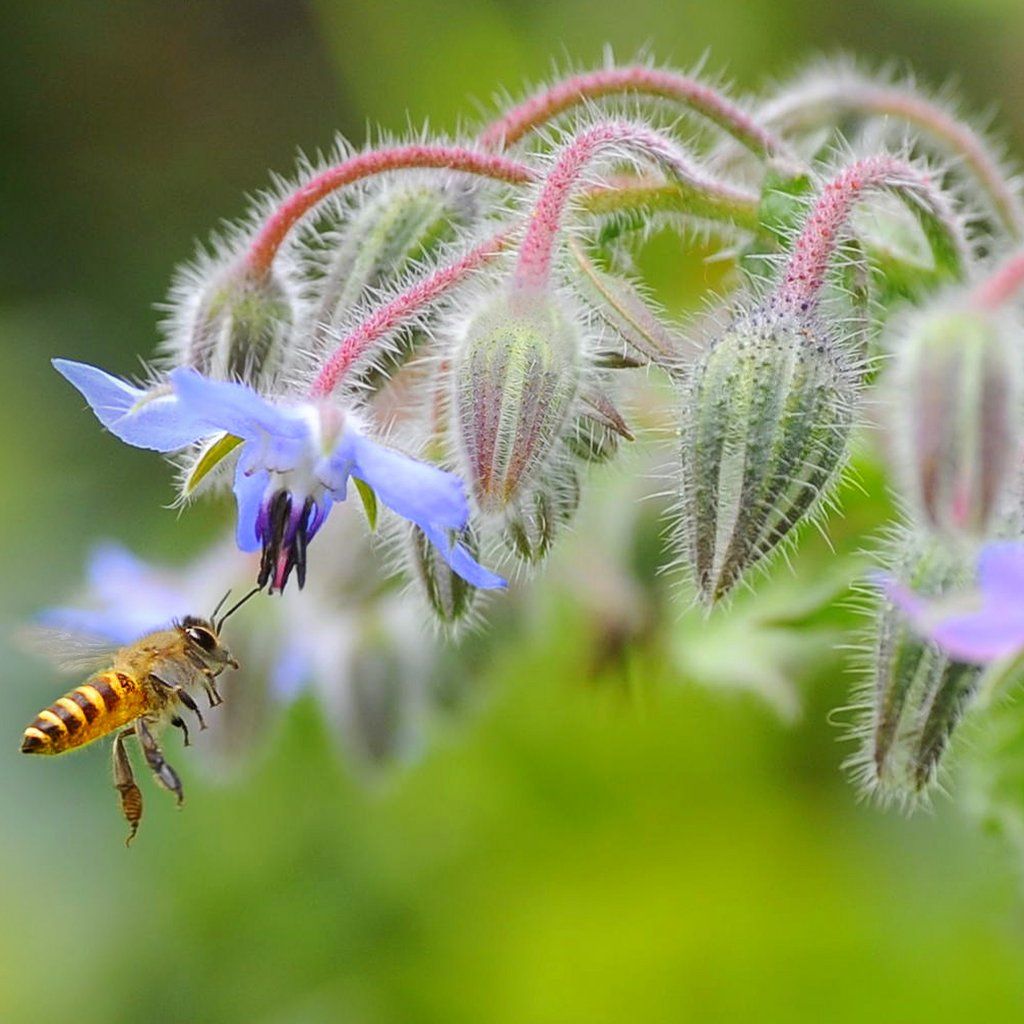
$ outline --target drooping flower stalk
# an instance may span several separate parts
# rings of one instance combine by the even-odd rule
[[[450,289],[463,281],[474,271],[487,264],[506,248],[510,240],[511,230],[507,228],[472,249],[456,261],[435,271],[375,310],[359,325],[342,339],[324,363],[309,390],[310,398],[323,397],[330,394],[352,366],[362,358],[371,346],[389,333],[422,313],[424,309]]]
[[[896,118],[921,130],[942,150],[956,157],[972,174],[1006,229],[1016,239],[1024,238],[1024,202],[1007,178],[983,137],[962,119],[954,116],[942,106],[908,87],[897,84],[874,82],[860,74],[817,75],[809,82],[797,85],[762,111],[762,121],[787,131],[809,130],[838,121],[845,116],[871,116]]]
[[[628,151],[659,164],[673,177],[704,193],[726,187],[710,180],[670,139],[653,130],[627,121],[612,120],[601,122],[582,131],[564,146],[547,176],[532,210],[524,236],[519,246],[513,281],[514,288],[520,291],[542,290],[548,285],[554,253],[568,205],[578,189],[587,166],[597,157],[612,151]],[[738,193],[737,198],[746,198],[746,193]]]
[[[356,155],[315,176],[284,200],[266,221],[250,244],[245,257],[247,267],[254,276],[267,275],[280,246],[291,229],[322,200],[345,186],[365,178],[397,169],[429,168],[465,172],[515,184],[527,183],[535,178],[534,172],[526,165],[498,154],[481,153],[467,147],[440,145],[411,145],[371,151]]]
[[[685,74],[642,66],[614,67],[569,77],[535,94],[509,110],[487,127],[478,139],[487,148],[507,147],[568,109],[600,98],[618,94],[638,94],[669,100],[701,115],[717,125],[762,159],[789,159],[789,152],[785,143],[759,124],[746,112],[711,86]]]
[[[820,298],[827,270],[836,252],[841,233],[857,203],[867,194],[880,190],[892,190],[904,198],[919,217],[933,249],[937,266],[961,275],[967,256],[967,247],[957,220],[942,193],[928,175],[908,162],[888,155],[866,157],[849,165],[827,183],[807,218],[794,246],[777,293],[780,301],[805,310],[813,308]]]
[[[989,277],[976,286],[971,297],[973,304],[982,309],[993,312],[1018,297],[1024,285],[1024,251],[1019,251],[1006,259]]]
[[[640,218],[659,213],[668,213],[728,224],[752,232],[758,230],[760,201],[757,195],[740,187],[706,178],[700,186],[690,181],[677,180],[668,182],[641,177],[622,177],[583,192],[579,201],[581,209],[586,213],[599,216],[626,214]]]

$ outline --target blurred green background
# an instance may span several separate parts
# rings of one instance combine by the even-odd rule
[[[103,749],[45,763],[16,753],[22,725],[64,685],[49,669],[6,647],[0,801],[0,1020],[417,1024],[497,1022],[1019,1020],[1024,1009],[1024,910],[1019,866],[1007,847],[948,801],[910,819],[860,804],[838,768],[847,751],[825,714],[849,698],[842,658],[825,653],[799,670],[801,713],[784,722],[764,700],[697,684],[647,646],[586,672],[597,636],[545,579],[525,637],[496,634],[481,645],[474,712],[444,727],[419,762],[368,789],[351,775],[313,701],[299,702],[273,736],[267,756],[239,778],[217,785],[179,756],[190,800],[181,816],[147,787],[147,821],[134,849],[125,852]],[[4,621],[14,623],[76,586],[89,545],[110,536],[156,558],[181,562],[224,522],[224,509],[203,506],[177,521],[166,466],[103,435],[47,364],[51,354],[80,358],[129,374],[155,341],[156,312],[173,268],[221,218],[237,216],[270,168],[290,172],[296,148],[326,147],[336,129],[360,142],[368,124],[453,126],[496,93],[545,76],[553,61],[597,62],[606,42],[623,58],[648,43],[659,59],[686,66],[710,50],[709,66],[752,88],[821,50],[906,59],[930,82],[956,78],[971,107],[997,106],[1016,153],[1024,152],[1024,12],[1018,0],[860,0],[855,5],[766,0],[666,3],[660,0],[382,0],[372,4],[253,0],[111,4],[9,0],[1,14],[0,191],[3,225],[0,243],[0,425],[6,440],[0,496]],[[647,257],[660,285],[690,295],[701,264],[661,238]],[[839,543],[851,549],[885,512],[875,500]],[[828,550],[815,540],[803,555],[808,579]]]

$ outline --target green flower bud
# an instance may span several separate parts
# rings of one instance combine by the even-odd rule
[[[538,479],[574,409],[580,377],[581,339],[576,327],[553,297],[504,293],[492,299],[471,319],[453,365],[454,409],[458,438],[465,467],[463,474],[484,513],[499,513],[516,504]]]
[[[239,379],[251,384],[265,382],[276,374],[283,364],[295,315],[294,301],[283,280],[272,273],[262,277],[234,267],[220,273],[208,282],[198,295],[192,311],[184,316],[184,361],[206,375],[219,379]]]
[[[960,304],[948,304],[916,317],[901,332],[887,377],[888,416],[896,474],[913,512],[928,526],[949,534],[984,536],[1005,507],[1022,440],[1021,367],[1013,323],[1004,317]]]
[[[901,610],[884,596],[877,607],[874,644],[861,751],[850,760],[862,784],[885,799],[910,800],[925,791],[933,780],[949,740],[976,691],[982,668],[950,660],[935,644],[922,638]],[[938,539],[902,531],[892,546],[896,553],[892,573],[922,597],[933,597],[965,588],[973,579],[973,558]]]
[[[711,604],[724,596],[750,568],[770,554],[817,505],[843,465],[855,398],[854,376],[841,349],[832,342],[821,325],[783,307],[767,306],[739,313],[694,368],[685,397],[682,418],[682,491],[681,528],[687,556],[702,599]]]
[[[317,331],[326,332],[348,310],[357,305],[368,289],[380,288],[398,279],[414,261],[423,257],[451,234],[453,221],[458,219],[455,204],[445,188],[436,185],[421,184],[417,185],[390,185],[382,189],[362,206],[344,226],[337,248],[331,250],[330,262],[324,265],[322,278],[318,285]]]
[[[581,493],[579,477],[573,469],[565,467],[554,479],[531,494],[526,505],[509,518],[505,532],[505,540],[508,547],[521,558],[530,563],[538,563],[547,555],[560,528],[572,519],[578,507]]]

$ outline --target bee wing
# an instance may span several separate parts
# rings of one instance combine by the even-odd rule
[[[116,651],[122,646],[108,638],[46,626],[32,626],[21,629],[16,636],[18,646],[30,653],[41,656],[60,671],[70,674],[101,669],[110,665]]]

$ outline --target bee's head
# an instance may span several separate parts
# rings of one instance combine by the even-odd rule
[[[238,664],[227,647],[221,644],[219,630],[214,620],[187,615],[181,622],[179,627],[189,647],[207,664],[212,668],[229,666],[238,669]]]

